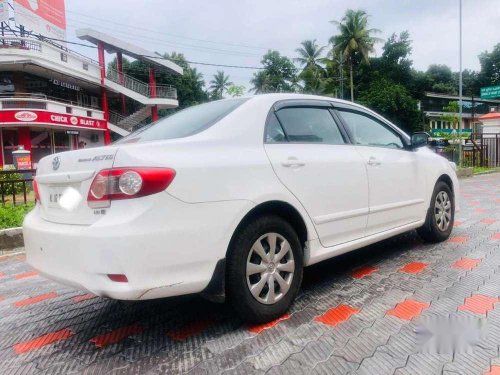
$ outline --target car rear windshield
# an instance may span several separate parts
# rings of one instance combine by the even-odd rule
[[[210,127],[248,100],[248,98],[222,100],[194,106],[175,113],[156,122],[148,125],[128,135],[117,142],[121,144],[126,143],[133,143],[180,138],[190,136],[203,131]]]

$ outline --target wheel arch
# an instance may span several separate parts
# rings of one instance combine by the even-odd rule
[[[263,202],[252,208],[241,220],[234,231],[226,251],[226,256],[233,243],[236,234],[242,227],[246,225],[254,219],[260,216],[268,214],[273,214],[278,216],[290,223],[296,232],[303,247],[308,238],[308,232],[306,222],[298,210],[289,203],[277,200],[273,200],[271,201]]]
[[[232,246],[238,231],[257,217],[268,214],[273,214],[278,216],[290,223],[296,232],[302,245],[303,249],[308,238],[308,231],[306,222],[298,210],[289,203],[278,200],[271,200],[259,204],[251,209],[240,221],[234,230],[225,253],[226,257],[217,262],[212,278],[207,286],[200,294],[205,298],[214,302],[225,302],[226,276],[226,258]]]
[[[453,181],[449,175],[447,174],[441,174],[438,178],[436,182],[436,184],[439,182],[443,182],[447,184],[450,188],[454,196],[455,194],[455,193]]]

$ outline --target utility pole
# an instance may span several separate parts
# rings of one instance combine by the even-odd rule
[[[459,0],[459,157],[458,162],[459,160],[459,166],[462,166],[462,103],[463,100],[462,95],[462,0]]]

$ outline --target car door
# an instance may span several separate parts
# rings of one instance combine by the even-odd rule
[[[322,244],[326,247],[353,240],[364,236],[367,222],[368,206],[368,182],[366,169],[363,161],[354,146],[350,144],[346,133],[334,120],[331,104],[327,102],[307,100],[301,101],[292,100],[277,103],[268,117],[265,138],[265,150],[276,174],[280,180],[302,204],[312,219]]]
[[[363,158],[368,175],[369,185],[369,213],[367,229],[367,236],[420,220],[425,216],[424,195],[425,189],[423,171],[418,161],[417,153],[408,148],[403,135],[389,124],[368,112],[361,110],[356,107],[337,107],[336,112],[340,116],[351,139],[359,153]]]

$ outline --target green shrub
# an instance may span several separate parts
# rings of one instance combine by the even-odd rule
[[[0,206],[0,229],[10,228],[14,227],[18,227],[22,225],[23,220],[25,216],[34,206],[34,204],[30,204],[26,205],[22,205],[16,206],[10,205]]]
[[[0,174],[0,194],[9,195],[13,195],[13,187],[16,194],[23,194],[23,184],[22,182],[11,184],[13,183],[1,183],[1,181],[20,180],[24,179],[22,173],[15,173],[11,174]],[[31,190],[28,181],[26,184],[26,188],[27,194]]]

